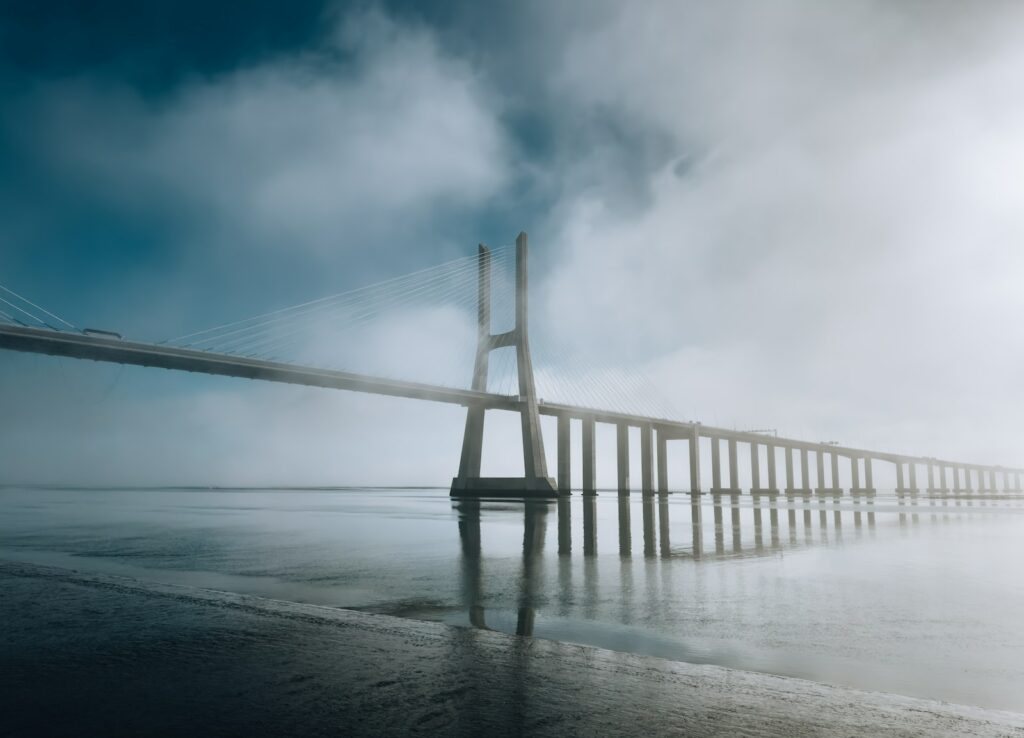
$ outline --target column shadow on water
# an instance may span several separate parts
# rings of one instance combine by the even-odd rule
[[[516,605],[516,635],[528,636],[533,634],[538,598],[543,590],[543,552],[547,526],[547,516],[552,505],[550,501],[524,500],[523,504],[523,544]],[[481,500],[465,499],[452,503],[458,514],[458,526],[461,550],[461,572],[460,585],[462,600],[468,611],[470,624],[476,628],[490,629],[486,622],[483,551],[481,535]],[[570,507],[559,505],[559,540],[559,553],[568,555],[571,550]]]
[[[695,561],[774,555],[781,550],[843,544],[844,515],[857,540],[865,529],[874,535],[876,506],[873,498],[818,497],[726,494],[651,493],[600,499],[591,494],[556,500],[495,501],[464,499],[452,502],[457,514],[460,549],[459,592],[471,626],[482,629],[498,629],[524,636],[535,634],[538,607],[551,606],[551,613],[562,619],[602,620],[612,599],[621,600],[617,616],[630,623],[634,584],[650,589],[656,580],[672,583],[672,560]],[[509,579],[508,558],[496,557],[488,573],[486,530],[481,533],[481,518],[487,514],[507,524],[509,516],[522,516],[522,548],[518,562],[513,561],[513,579]],[[599,575],[599,528],[617,539],[605,541],[605,563],[618,552],[618,574],[606,570],[604,580]],[[902,527],[917,520],[916,506],[908,512],[910,501],[899,495],[896,509],[889,510]],[[549,550],[550,561],[543,560],[550,516],[556,515],[557,551]],[[643,562],[634,554],[634,534],[642,536]],[[582,529],[582,539],[574,548],[574,523]],[[634,506],[640,506],[638,526],[634,531]],[[705,531],[704,506],[709,506],[709,528]],[[705,535],[713,536],[713,544],[705,545]],[[673,529],[672,515],[680,517]],[[555,578],[546,584],[545,575]]]

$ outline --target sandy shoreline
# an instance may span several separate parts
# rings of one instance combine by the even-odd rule
[[[352,611],[0,560],[0,613],[5,668],[0,671],[0,701],[8,735],[126,735],[155,730],[174,735],[294,734],[313,735],[710,735],[821,736],[889,735],[974,736],[1024,735],[1024,715],[820,684],[802,680],[638,656],[595,648]]]

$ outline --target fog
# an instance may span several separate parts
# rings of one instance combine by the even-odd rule
[[[1019,421],[1024,348],[1015,328],[1024,309],[1024,198],[1017,176],[1024,163],[1024,9],[1019,4],[746,2],[708,4],[663,2],[509,6],[486,18],[468,4],[440,18],[417,17],[388,7],[325,12],[314,40],[213,74],[188,76],[157,95],[114,73],[87,68],[8,89],[3,140],[19,151],[35,190],[5,179],[9,216],[0,227],[0,280],[76,322],[101,319],[154,339],[185,333],[472,253],[476,242],[509,243],[520,228],[532,235],[532,329],[540,342],[601,371],[644,374],[681,418],[883,450],[1008,465],[1023,464]],[[0,481],[153,484],[445,484],[457,469],[464,411],[414,402],[4,353],[0,361]],[[386,372],[423,380],[451,377],[463,362],[451,355],[470,331],[465,315],[438,310],[367,337],[367,351]],[[514,421],[489,415],[484,460],[494,473],[513,473],[519,448]],[[54,230],[81,209],[98,225],[89,237]],[[611,454],[601,453],[601,474],[609,474]],[[59,190],[63,211],[46,206]]]

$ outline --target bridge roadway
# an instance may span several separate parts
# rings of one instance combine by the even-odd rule
[[[101,336],[13,325],[0,325],[0,349],[117,363],[337,389],[467,406],[475,404],[489,409],[520,410],[521,402],[517,397],[285,363]],[[543,415],[588,420],[610,424],[655,428],[668,438],[687,439],[697,436],[832,454],[852,458],[870,458],[898,464],[920,464],[1019,474],[1023,469],[999,466],[971,465],[929,457],[919,457],[888,453],[715,427],[699,423],[651,417],[540,401],[537,409]]]

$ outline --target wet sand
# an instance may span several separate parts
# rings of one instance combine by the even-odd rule
[[[0,733],[7,735],[399,735],[445,735],[934,736],[1024,735],[1024,715],[830,686],[801,680],[632,655],[595,648],[352,611],[0,560],[0,649]]]

